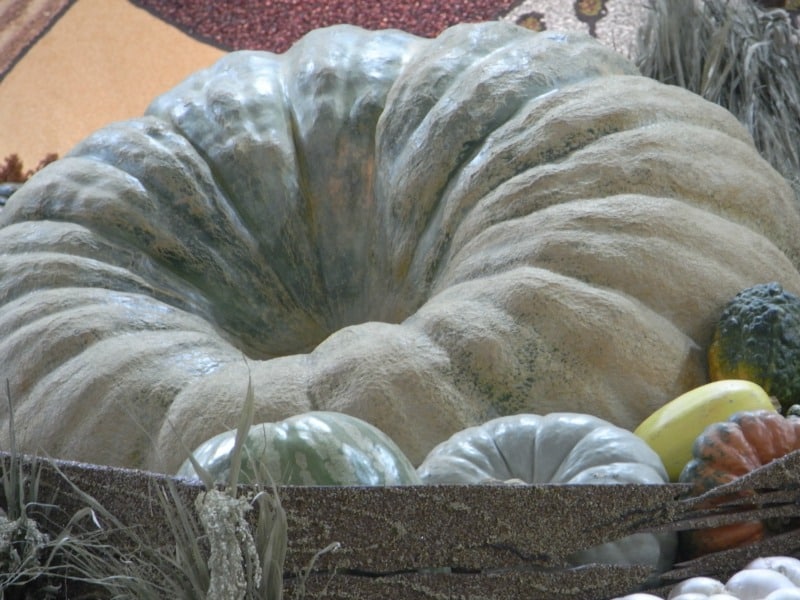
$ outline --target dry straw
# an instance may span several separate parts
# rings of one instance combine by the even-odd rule
[[[287,545],[287,517],[269,474],[261,471],[258,480],[245,487],[238,486],[238,468],[241,462],[242,446],[253,417],[253,389],[249,383],[234,447],[230,479],[222,490],[198,463],[194,468],[202,478],[206,489],[197,496],[194,508],[186,506],[172,480],[157,490],[159,505],[170,528],[172,543],[159,547],[143,537],[140,527],[127,525],[62,474],[66,482],[83,506],[58,533],[49,533],[32,515],[46,514],[54,505],[43,504],[39,498],[38,474],[44,461],[22,461],[16,450],[12,416],[10,461],[0,464],[4,511],[0,510],[0,599],[25,598],[62,598],[65,585],[79,584],[80,589],[91,589],[89,598],[102,598],[150,600],[169,598],[191,600],[280,600],[283,595],[283,571]],[[254,506],[257,510],[255,528],[244,517]],[[301,573],[295,597],[303,594],[305,573]],[[321,552],[335,549],[334,544]],[[60,472],[53,462],[50,467]]]
[[[642,74],[666,83],[681,86],[725,107],[739,119],[751,133],[760,152],[793,186],[800,204],[800,31],[792,24],[789,13],[779,9],[765,10],[749,0],[651,0],[647,20],[639,31],[637,62]]]

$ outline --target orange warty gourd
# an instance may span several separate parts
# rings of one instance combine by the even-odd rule
[[[696,494],[700,494],[717,486],[727,483],[800,448],[800,417],[793,416],[785,417],[773,411],[743,411],[734,415],[728,421],[712,424],[696,439],[693,449],[693,459],[686,465],[679,478],[680,482],[691,483]],[[681,549],[689,558],[744,545],[769,535],[771,524],[755,521],[687,531],[681,534]],[[723,499],[714,499],[718,504]]]

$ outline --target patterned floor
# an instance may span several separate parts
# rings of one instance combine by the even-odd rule
[[[131,0],[135,4],[176,25],[189,34],[229,50],[245,48],[282,52],[311,28],[346,22],[372,29],[395,27],[426,37],[434,36],[446,27],[457,23],[495,19],[510,20],[533,29],[584,29],[592,35],[606,38],[619,37],[633,38],[642,10],[643,2],[619,0],[477,0],[467,2],[432,0],[418,0],[402,2],[382,0],[318,0],[299,3],[292,0],[238,0],[234,2],[219,2],[210,7],[192,1],[155,0]],[[631,40],[616,40],[624,44]]]
[[[196,39],[224,50],[258,49],[282,52],[294,41],[312,28],[346,22],[372,29],[394,27],[425,36],[434,36],[446,27],[459,22],[499,19],[509,20],[533,29],[583,29],[592,35],[623,45],[631,43],[643,11],[642,3],[628,0],[580,0],[573,2],[557,0],[473,0],[468,3],[433,0],[417,0],[404,2],[332,0],[232,0],[204,3],[188,0],[129,0],[133,4]],[[0,76],[0,81],[78,0],[4,0],[0,9]]]
[[[0,113],[0,159],[15,153],[21,157],[26,170],[52,152],[63,154],[88,133],[112,121],[140,115],[152,97],[171,87],[190,73],[209,64],[226,51],[247,48],[280,52],[312,28],[346,21],[374,29],[392,27],[431,37],[446,27],[459,22],[499,19],[509,20],[534,29],[565,29],[586,31],[623,52],[630,53],[642,10],[642,0],[339,0],[216,0],[210,3],[193,0],[0,0]]]
[[[138,116],[154,96],[169,88],[190,73],[213,62],[226,51],[247,48],[281,52],[310,29],[347,21],[372,29],[394,27],[429,37],[457,22],[503,19],[534,29],[585,31],[626,55],[634,57],[637,31],[646,15],[647,0],[217,0],[208,3],[195,0],[0,0],[0,160],[15,152],[27,166],[35,165],[50,152],[64,153],[88,133],[114,120]],[[752,0],[766,6],[782,6],[792,11],[795,19],[800,11],[800,0]]]

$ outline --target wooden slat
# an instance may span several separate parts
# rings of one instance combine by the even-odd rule
[[[600,600],[621,595],[640,586],[648,577],[647,568],[625,568],[609,567],[589,567],[564,571],[509,571],[478,574],[429,574],[409,573],[377,578],[339,574],[335,575],[319,574],[310,577],[305,586],[307,597],[343,600],[353,600],[383,598],[394,600],[429,600],[454,599],[485,600]],[[294,585],[289,584],[286,589],[288,598],[294,590]]]
[[[319,568],[354,568],[380,573],[406,569],[449,566],[467,570],[510,568],[523,565],[529,568],[557,568],[567,566],[565,559],[574,552],[658,523],[664,519],[655,515],[665,506],[674,506],[678,490],[671,486],[544,486],[437,486],[382,488],[286,488],[281,491],[281,500],[289,515],[289,529],[294,532],[290,547],[290,561],[293,566],[306,564],[316,550],[333,542],[341,543],[340,551],[320,557]]]
[[[309,597],[354,598],[389,597],[397,599],[447,597],[494,598],[601,598],[599,590],[608,588],[608,598],[644,584],[664,591],[677,581],[701,573],[724,578],[756,556],[800,553],[800,529],[744,548],[718,553],[679,565],[657,578],[643,568],[598,566],[570,569],[567,558],[575,551],[641,531],[674,530],[729,521],[752,520],[776,514],[795,519],[800,518],[800,452],[796,452],[700,499],[691,497],[686,485],[512,486],[427,486],[380,488],[334,487],[282,487],[278,493],[288,517],[289,544],[286,564],[287,590],[298,584],[294,576],[307,566],[318,551],[336,541],[338,550],[318,556],[309,580]],[[158,497],[171,481],[182,503],[191,510],[202,485],[147,472],[56,461],[41,469],[40,500],[59,506],[50,526],[56,531],[82,503],[73,486],[91,495],[125,524],[141,526],[141,535],[159,545],[172,542]],[[708,506],[708,498],[747,490],[747,505]]]

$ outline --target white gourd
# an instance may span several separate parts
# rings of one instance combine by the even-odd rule
[[[800,587],[800,559],[787,556],[773,556],[771,557],[761,557],[754,560],[745,567],[746,569],[763,568],[774,570],[784,575],[792,581],[794,585]]]
[[[479,484],[483,483],[572,484],[659,484],[669,482],[661,458],[643,440],[629,431],[600,418],[584,414],[555,412],[546,415],[518,414],[492,419],[480,425],[463,429],[432,449],[417,470],[423,484]],[[677,542],[675,535],[669,532],[653,533],[646,532],[611,541],[576,553],[568,559],[575,564],[603,563],[610,564],[649,564],[662,571],[670,567],[674,559]]]
[[[775,591],[766,596],[763,600],[800,600],[800,588],[784,588]]]
[[[667,600],[800,600],[800,559],[788,556],[757,557],[741,570],[731,576],[725,584],[715,578],[699,576],[687,579],[675,585],[667,596]],[[633,593],[613,600],[662,600],[659,596],[646,593]]]
[[[724,584],[716,579],[709,577],[693,577],[678,584],[673,588],[668,596],[668,600],[675,600],[683,595],[691,593],[697,593],[702,594],[704,598],[714,594],[723,592],[725,588]],[[687,600],[682,598],[681,600]]]
[[[797,588],[790,579],[775,570],[769,569],[753,569],[747,568],[733,575],[725,585],[725,591],[742,600],[761,600],[774,591],[789,588]]]

